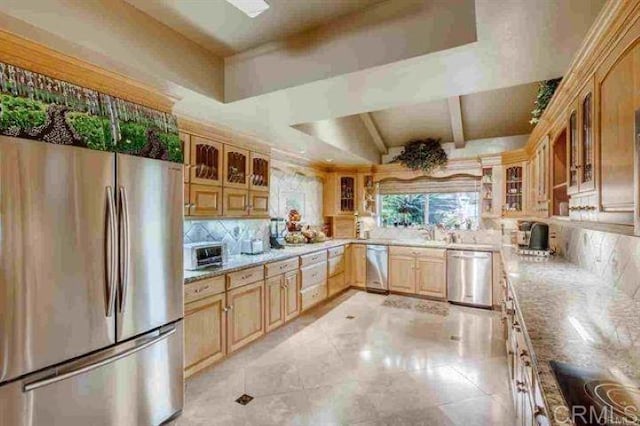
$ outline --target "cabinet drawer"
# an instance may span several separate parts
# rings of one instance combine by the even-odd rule
[[[333,295],[340,292],[346,287],[345,280],[345,273],[341,273],[328,279],[328,292],[329,296]]]
[[[327,261],[319,263],[301,269],[301,274],[302,278],[301,285],[302,288],[306,288],[314,285],[324,283],[327,277]]]
[[[331,258],[339,256],[344,254],[345,250],[345,246],[338,246],[340,247],[336,247],[328,249],[328,257]]]
[[[327,288],[326,284],[321,284],[302,290],[301,293],[301,301],[302,310],[305,310],[315,305],[327,297]]]
[[[227,289],[231,289],[235,288],[256,282],[264,279],[264,268],[261,266],[255,267],[227,274]]]
[[[430,248],[415,247],[401,246],[390,246],[389,251],[390,255],[409,256],[431,257],[436,258],[446,258],[446,249]]]
[[[327,260],[327,250],[322,251],[302,256],[300,256],[300,266],[303,267],[322,262]]]
[[[344,272],[345,266],[345,260],[344,255],[341,255],[337,257],[330,258],[328,262],[328,276],[331,277],[340,273]]]
[[[294,258],[285,260],[268,264],[265,268],[267,277],[271,277],[277,275],[292,271],[297,269],[299,264],[299,257]]]
[[[191,283],[185,285],[184,290],[184,302],[187,303],[191,302],[213,295],[221,293],[225,291],[225,278],[224,275],[221,276],[210,278]]]

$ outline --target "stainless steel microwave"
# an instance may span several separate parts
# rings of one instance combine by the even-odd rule
[[[220,266],[226,263],[227,257],[225,243],[221,242],[201,242],[199,243],[192,243],[184,244],[183,260],[184,262],[184,270],[197,270],[214,266]]]

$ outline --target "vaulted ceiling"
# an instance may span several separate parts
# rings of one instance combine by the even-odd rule
[[[536,82],[563,75],[605,0],[266,0],[271,7],[253,20],[223,0],[104,0],[85,2],[74,0],[6,0],[0,3],[0,24],[2,28],[156,87],[177,99],[174,112],[258,136],[277,148],[315,162],[329,160],[346,164],[379,163],[382,146],[392,148],[413,137],[433,136],[454,142],[462,154],[464,142],[530,132],[527,122]],[[362,139],[363,129],[378,134]]]

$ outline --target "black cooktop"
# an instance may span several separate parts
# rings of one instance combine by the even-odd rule
[[[550,364],[555,375],[565,400],[569,408],[569,412],[552,413],[558,421],[570,417],[577,426],[595,426],[640,425],[640,388],[637,383],[614,377],[610,374],[599,370],[573,366],[569,364],[552,361]]]

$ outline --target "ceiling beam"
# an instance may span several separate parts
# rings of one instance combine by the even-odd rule
[[[372,116],[367,112],[360,114],[359,115],[373,140],[378,150],[382,154],[388,154],[388,149],[374,121]]]
[[[456,149],[463,148],[465,147],[465,141],[463,129],[462,116],[459,96],[453,96],[448,98],[448,102],[451,122],[451,127],[454,141],[454,145]]]

